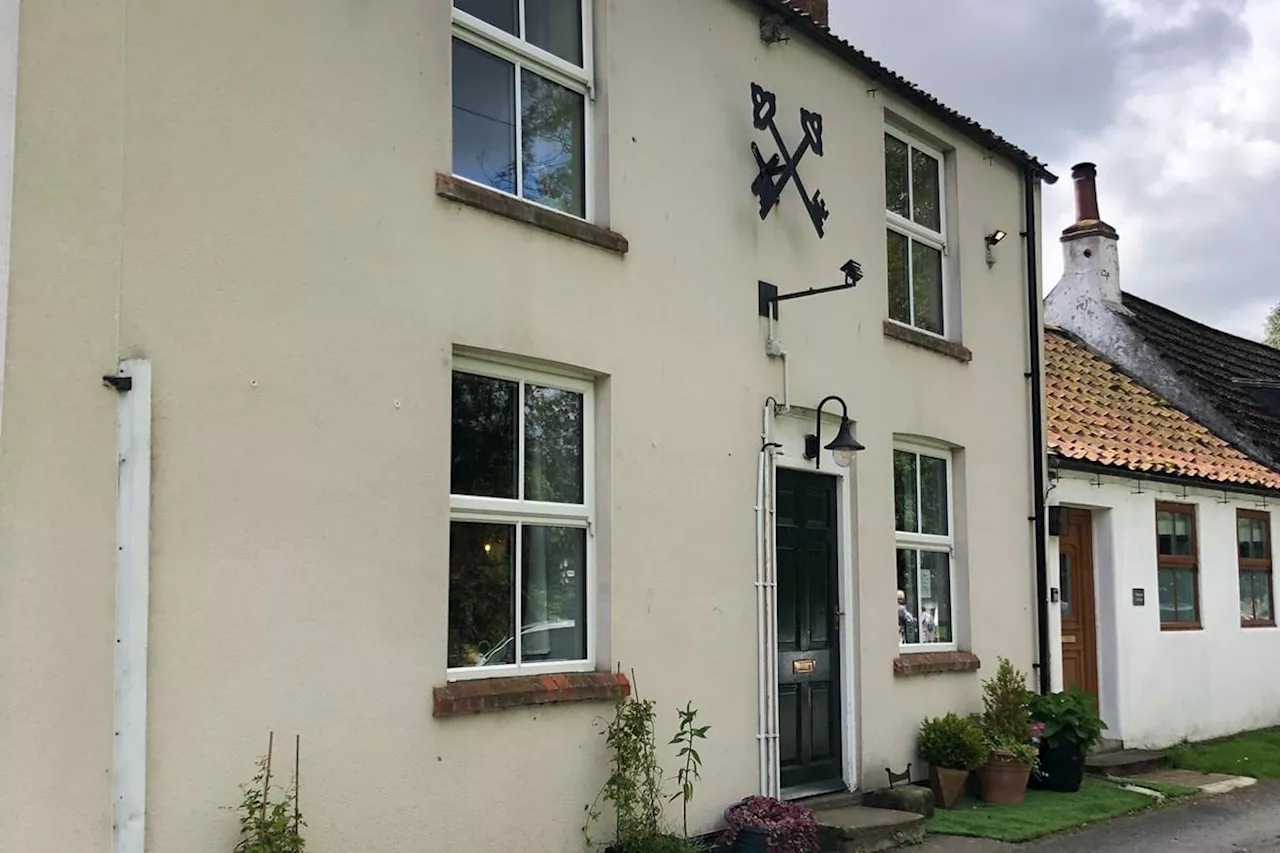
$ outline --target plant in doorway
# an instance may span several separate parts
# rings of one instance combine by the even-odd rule
[[[972,718],[959,716],[953,712],[939,718],[926,718],[921,725],[917,742],[919,757],[930,765],[930,787],[934,790],[935,801],[939,807],[946,809],[954,808],[963,793],[969,772],[981,766],[989,757],[981,726]]]
[[[1030,711],[1031,692],[1026,686],[1025,675],[1016,669],[1008,659],[1000,658],[996,676],[983,681],[983,703],[982,728],[989,756],[978,769],[982,800],[990,803],[1016,805],[1022,803],[1030,775],[1036,764],[1037,754]]]
[[[724,814],[728,828],[721,834],[720,843],[723,848],[730,851],[770,853],[815,853],[818,849],[817,823],[811,810],[800,805],[762,796],[750,796],[728,808]]]
[[[1033,776],[1036,786],[1062,792],[1075,792],[1079,790],[1084,776],[1085,760],[1088,751],[1100,741],[1105,725],[1095,711],[1095,696],[1074,686],[1065,691],[1035,696],[1030,701],[1030,713],[1033,720],[1043,727],[1039,739],[1039,764]]]

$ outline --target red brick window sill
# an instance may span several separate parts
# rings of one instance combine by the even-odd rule
[[[953,672],[967,672],[979,670],[981,664],[979,658],[970,652],[958,651],[932,652],[901,655],[894,659],[894,676],[900,677]]]
[[[504,710],[514,708],[585,701],[613,701],[630,695],[631,688],[627,677],[620,673],[587,672],[530,676],[518,676],[459,681],[437,686],[433,689],[433,716],[440,717]]]

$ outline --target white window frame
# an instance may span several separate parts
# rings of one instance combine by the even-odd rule
[[[452,408],[452,378],[455,373],[464,373],[518,382],[520,387],[516,428],[518,432],[517,461],[518,497],[513,499],[450,494],[450,529],[453,522],[474,522],[518,526],[522,523],[586,529],[585,572],[586,658],[575,661],[546,661],[488,666],[447,668],[447,681],[520,675],[590,671],[595,669],[597,609],[595,538],[595,403],[593,382],[581,378],[460,356],[454,358],[450,373],[450,404]],[[583,400],[583,504],[570,504],[524,500],[525,428],[524,399],[526,383],[582,394]],[[516,647],[513,658],[518,661],[522,638],[522,549],[518,535],[514,544],[515,584],[513,591],[515,621],[513,631]]]
[[[959,612],[956,599],[955,509],[955,489],[953,455],[950,450],[939,447],[907,442],[894,442],[893,450],[945,460],[947,483],[947,510],[946,517],[948,534],[944,535],[908,532],[896,530],[896,510],[894,519],[895,535],[895,554],[894,567],[895,589],[897,581],[897,553],[900,549],[920,551],[942,552],[948,554],[948,589],[950,597],[951,625],[951,641],[944,643],[899,643],[899,651],[903,654],[957,650],[958,646],[956,639],[959,626]],[[920,468],[917,464],[916,489],[917,519],[921,514],[920,491]]]
[[[582,33],[583,67],[579,66],[453,6],[452,11],[452,36],[516,66],[514,93],[516,192],[511,193],[458,176],[458,180],[463,180],[557,213],[590,222],[594,220],[594,181],[593,108],[595,97],[594,80],[592,0],[582,0]],[[523,196],[523,163],[522,90],[519,72],[524,67],[538,75],[583,95],[583,126],[584,212],[581,216],[556,209]],[[525,0],[518,0],[517,26],[523,32],[525,17]]]
[[[950,278],[947,265],[948,247],[946,237],[948,226],[946,211],[946,157],[941,151],[891,126],[885,126],[884,133],[908,145],[907,166],[908,212],[914,211],[914,188],[912,178],[912,165],[911,150],[916,149],[938,161],[939,209],[940,231],[935,231],[888,209],[886,198],[886,228],[909,238],[908,254],[907,282],[910,311],[913,323],[906,323],[889,317],[890,322],[945,340],[949,338],[951,331],[950,313],[951,309]],[[941,334],[923,328],[915,324],[913,273],[914,259],[910,249],[910,241],[918,242],[940,251],[942,258],[942,308],[943,330]]]

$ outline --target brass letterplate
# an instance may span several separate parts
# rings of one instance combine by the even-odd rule
[[[793,661],[793,674],[806,674],[813,673],[816,669],[816,661],[812,659],[805,659],[803,660],[797,660]]]
[[[1076,635],[1062,635],[1062,642],[1065,643],[1072,644],[1076,643],[1077,639]]]

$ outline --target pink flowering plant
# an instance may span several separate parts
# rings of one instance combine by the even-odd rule
[[[812,812],[806,807],[762,796],[751,796],[726,809],[725,818],[728,825],[719,842],[726,847],[730,847],[743,829],[755,829],[768,837],[768,850],[772,853],[815,853],[818,849],[817,824]]]

